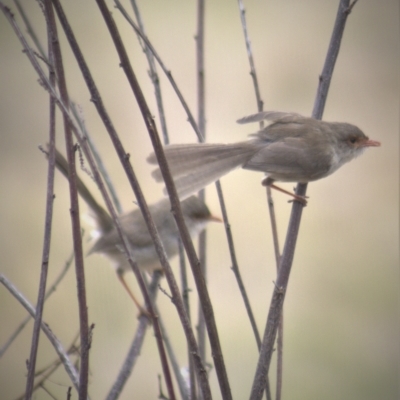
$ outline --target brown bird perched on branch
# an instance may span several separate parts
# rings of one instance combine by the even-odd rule
[[[266,111],[240,119],[239,123],[257,122],[263,120],[271,121],[269,125],[257,133],[250,135],[249,140],[231,144],[210,144],[206,143],[169,145],[164,148],[165,153],[179,196],[185,198],[218,179],[233,170],[239,167],[250,170],[263,172],[267,175],[263,180],[263,185],[276,189],[293,197],[305,205],[307,199],[287,191],[275,185],[274,181],[305,183],[323,178],[333,173],[344,164],[350,161],[359,155],[368,147],[380,146],[379,142],[370,139],[357,127],[348,123],[328,122],[302,116],[298,114],[274,111]],[[157,181],[162,181],[161,171],[157,168],[152,174]],[[152,165],[158,163],[154,153],[147,158]]]

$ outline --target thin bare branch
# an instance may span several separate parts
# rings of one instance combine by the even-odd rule
[[[141,197],[139,202],[142,212],[145,206],[147,213],[144,218],[152,221],[155,231],[155,226],[144,199],[139,185],[129,160],[129,156],[125,151],[120,140],[106,111],[99,93],[84,58],[59,1],[53,0],[57,13],[71,47],[81,69],[95,105],[108,131],[129,179],[133,186],[137,198]],[[93,160],[91,153],[86,144],[86,141],[82,140],[80,142],[90,165],[96,181],[114,221],[117,230],[121,238],[124,251],[128,256],[128,260],[134,272],[145,299],[148,310],[153,319],[154,328],[161,361],[171,400],[175,398],[172,382],[164,347],[162,341],[161,333],[148,291],[138,266],[132,257],[130,249],[130,245],[121,227],[113,206],[105,189],[100,176]],[[168,263],[161,241],[158,236],[158,250],[164,257],[162,265]]]
[[[276,386],[276,400],[281,400],[283,377],[283,311],[282,309],[277,335],[277,345]],[[271,226],[274,248],[274,252],[276,260],[276,270],[278,275],[279,271],[280,261],[281,256],[280,251],[279,240],[276,219],[273,197],[272,196],[272,191],[270,187],[266,188],[268,207],[270,216]],[[267,398],[271,398],[271,394],[268,394],[269,388],[269,383],[267,383]]]
[[[204,46],[205,40],[205,0],[197,0],[197,30],[195,38],[196,42],[196,67],[197,89],[197,109],[198,117],[197,122],[201,136],[200,142],[206,141],[206,113],[205,78]],[[199,302],[198,309],[198,313],[197,330],[200,356],[206,364],[206,323],[202,308],[201,302]],[[199,259],[202,272],[205,282],[207,282],[207,231],[205,230],[199,234],[198,247]],[[191,398],[196,399],[196,388],[193,380],[191,382]],[[205,188],[198,193],[200,199],[205,201]],[[199,393],[199,398],[202,399],[201,393]]]
[[[153,54],[141,37],[138,34],[138,39],[147,58],[149,66],[149,75],[154,87],[155,97],[159,115],[160,124],[164,145],[169,144],[169,138],[164,107],[160,82]],[[159,322],[165,344],[178,385],[182,399],[189,399],[189,395],[187,385],[184,381],[173,349],[168,337],[165,326],[163,325],[161,317],[159,315]],[[131,4],[139,27],[144,36],[145,34],[144,23],[138,6],[136,0],[131,0]],[[182,287],[183,299],[186,300],[185,305],[190,319],[188,303],[188,298],[187,281]],[[181,267],[181,272],[186,270],[181,266],[185,264],[184,252],[179,251],[179,256]],[[189,361],[191,372],[194,377],[193,363]],[[155,308],[157,309],[156,304],[154,304]]]
[[[190,322],[191,320],[189,294],[190,288],[189,290],[187,275],[187,268],[184,249],[181,240],[179,240],[179,265],[181,280],[182,296],[183,302]],[[191,347],[187,346],[188,350],[188,358],[189,380],[191,394],[187,390],[183,394],[181,388],[181,395],[183,399],[196,399],[195,389],[196,385],[194,365],[193,359],[190,352],[190,348]],[[200,351],[200,342],[199,345],[199,353]],[[184,386],[187,387],[187,385]]]
[[[278,275],[272,298],[258,363],[252,387],[250,399],[255,400],[261,399],[266,382],[275,340],[291,269],[303,210],[303,205],[298,202],[293,202],[292,210],[291,214],[284,249],[280,262],[280,266]],[[314,109],[312,114],[314,118],[321,119],[333,71],[338,54],[348,14],[349,0],[340,0],[339,6],[333,31],[324,67],[320,79],[320,84],[317,93]],[[296,190],[296,194],[302,196],[306,195],[307,184],[298,184]]]
[[[235,275],[239,288],[250,322],[256,341],[257,347],[259,350],[261,345],[261,340],[260,336],[252,309],[250,303],[240,272],[236,256],[231,228],[228,220],[225,202],[223,197],[222,190],[220,183],[217,183],[217,190],[220,201],[222,216],[224,221],[230,255],[232,263],[231,268]]]
[[[78,195],[76,181],[75,153],[71,128],[66,116],[64,116],[64,129],[67,155],[69,166],[70,209],[72,228],[72,233],[75,257],[75,265],[77,284],[80,330],[81,353],[79,399],[86,400],[88,392],[89,357],[90,341],[88,321],[88,309],[86,299],[86,289],[81,231]],[[58,83],[61,98],[64,104],[69,104],[69,97],[64,72],[64,68],[53,8],[50,0],[45,0],[46,21],[48,26],[50,39],[54,60],[55,70],[57,71]]]
[[[261,97],[252,49],[250,38],[248,32],[244,6],[242,0],[238,0],[238,2],[243,30],[248,58],[250,67],[250,74],[252,78],[256,99],[258,112],[263,111],[263,102]],[[270,217],[276,262],[276,268],[278,272],[279,266],[280,252],[279,243],[276,226],[276,220],[275,211],[273,205],[273,199],[272,192],[268,186],[266,191],[267,195],[267,201]],[[283,341],[283,316],[282,314],[278,332],[277,368],[276,400],[280,400],[282,380],[282,373],[283,353],[282,349]],[[266,387],[266,394],[267,400],[272,399],[269,379],[267,376]],[[260,130],[264,127],[264,123],[262,120],[259,122]]]
[[[328,50],[322,72],[319,78],[319,84],[312,113],[312,117],[316,119],[322,119],[324,109],[334,69],[339,52],[342,38],[346,22],[350,12],[349,12],[356,2],[355,2],[350,6],[348,0],[341,0],[340,3]]]
[[[37,369],[35,377],[42,376],[38,379],[34,385],[33,390],[33,394],[39,387],[43,387],[44,384],[50,377],[58,368],[62,364],[62,360],[58,358],[49,365],[43,368],[39,372]],[[76,336],[73,340],[66,353],[69,357],[70,356],[77,352],[77,345],[76,343],[79,337],[79,331]],[[18,397],[14,400],[21,400],[25,398],[25,392]],[[29,319],[31,318],[29,315]]]
[[[67,261],[64,266],[60,273],[49,287],[45,296],[46,301],[55,291],[58,285],[62,280],[65,276],[71,265],[73,260],[73,253]],[[27,324],[31,319],[31,315],[27,315],[27,316],[19,325],[9,338],[5,343],[0,349],[0,358],[3,356],[9,347],[22,331]]]
[[[256,95],[257,109],[259,112],[263,110],[263,101],[261,97],[255,65],[251,44],[250,38],[248,33],[247,24],[245,16],[245,9],[242,0],[238,0],[238,4],[240,12],[241,21],[244,35],[247,53],[249,61],[250,67],[250,74],[252,78],[255,94]]]
[[[129,245],[122,231],[117,217],[110,201],[105,191],[98,173],[97,168],[95,168],[91,155],[85,146],[86,144],[83,140],[82,136],[77,128],[74,124],[73,119],[68,110],[46,78],[40,66],[37,62],[32,51],[27,44],[23,36],[14,22],[14,27],[18,36],[23,44],[27,52],[27,54],[32,64],[44,83],[46,88],[56,100],[64,115],[68,120],[79,142],[86,150],[86,155],[93,171],[94,171],[94,176],[106,202],[110,211],[113,216],[115,224],[121,236],[121,239],[125,247],[124,249],[127,254],[132,254],[128,249]],[[141,279],[141,275],[136,264],[131,257],[128,260],[134,270],[139,276]],[[151,306],[148,297],[144,294],[148,308],[151,312]],[[95,98],[101,101],[99,95]],[[140,285],[142,290],[144,286]],[[139,283],[140,284],[140,279],[138,279]],[[154,324],[156,324],[155,320]]]
[[[50,328],[48,324],[44,322],[41,323],[41,328],[53,346],[56,352],[59,356],[62,361],[65,369],[73,384],[77,391],[79,391],[79,375],[68,356],[61,343]],[[31,317],[35,318],[36,312],[33,306],[29,302],[15,286],[2,274],[0,274],[0,281],[9,291],[16,299],[29,313]],[[2,4],[0,2],[0,8],[2,8]]]
[[[14,1],[21,16],[26,26],[27,30],[27,31],[43,59],[47,59],[47,55],[29,19],[27,14],[25,12],[19,0],[14,0]]]
[[[154,86],[156,102],[159,114],[161,130],[163,137],[164,145],[169,144],[169,138],[166,120],[164,107],[162,97],[160,82],[153,54],[145,42],[142,42],[139,35],[139,40],[146,55],[148,61],[149,67],[149,74],[152,82]],[[141,32],[145,35],[144,25],[139,8],[135,0],[131,0],[132,7],[134,12]]]
[[[203,311],[205,316],[218,377],[223,398],[231,399],[230,390],[220,345],[211,303],[194,248],[184,221],[178,197],[169,171],[161,142],[153,119],[131,65],[114,21],[105,4],[102,0],[97,0],[119,55],[120,63],[127,77],[129,83],[134,93],[146,125],[165,180],[170,197],[172,211],[178,226],[192,269],[200,299],[203,303]],[[196,367],[203,392],[204,398],[211,398],[208,381],[201,361],[198,355],[197,346],[181,297],[174,295],[179,293],[172,271],[165,269],[166,277],[175,301],[179,316],[192,349],[196,350],[192,353],[196,362]],[[144,215],[148,213],[146,204],[140,190],[134,182],[135,177],[130,173],[129,179],[135,191],[139,205]],[[146,217],[146,223],[155,244],[157,238],[156,229]]]
[[[146,331],[149,326],[149,320],[144,317],[139,317],[139,323],[133,341],[116,379],[105,400],[116,400],[121,393],[128,379],[131,375],[135,364],[140,354]],[[173,352],[167,336],[160,315],[158,318],[163,337],[174,371],[181,393],[182,399],[188,400],[188,390],[180,372],[178,363]],[[154,304],[156,314],[159,315],[155,300],[158,291],[157,290],[162,274],[160,271],[155,271],[148,288],[149,292]]]
[[[106,400],[116,400],[121,393],[128,379],[131,375],[135,364],[140,354],[147,329],[150,325],[149,319],[145,316],[141,316],[139,319],[139,323],[137,328],[130,348],[126,356],[119,373],[106,398]],[[148,288],[149,295],[154,303],[156,298],[158,285],[163,273],[156,270],[153,275],[152,280]]]
[[[78,108],[75,103],[71,102],[70,106],[73,114],[83,135],[87,140],[89,146],[95,160],[100,173],[103,178],[112,199],[114,205],[118,213],[120,214],[123,212],[122,207],[111,179],[103,161],[92,138],[87,129],[81,112],[79,112]]]
[[[189,108],[189,107],[171,73],[167,68],[147,37],[143,34],[139,28],[131,18],[122,5],[119,0],[114,0],[117,8],[139,36],[140,36],[146,45],[151,51],[157,61],[167,77],[176,93],[188,117],[188,120],[195,132],[197,136],[199,141],[202,141],[202,136],[200,131],[197,125],[194,117]]]
[[[163,338],[168,354],[175,376],[176,380],[177,380],[182,400],[191,400],[188,384],[189,382],[185,380],[180,367],[174,351],[172,347],[171,341],[167,333],[165,325],[158,311],[157,305],[155,305],[157,314],[159,317],[159,322],[162,333]],[[189,360],[190,365],[191,360]]]
[[[47,185],[46,206],[45,221],[44,238],[42,254],[42,262],[37,303],[36,310],[36,315],[33,330],[30,356],[29,361],[25,395],[27,399],[31,399],[33,393],[37,353],[40,334],[45,298],[48,270],[50,254],[50,249],[52,225],[53,213],[54,191],[55,161],[55,148],[56,138],[55,134],[56,114],[56,102],[50,95],[49,98],[50,102],[49,107],[49,145],[48,166]],[[48,31],[49,55],[50,65],[53,64],[53,50],[51,42],[53,36],[49,26]],[[55,85],[56,78],[54,68],[49,68],[49,79],[51,84]]]
[[[244,6],[242,0],[238,0],[238,4],[240,12],[241,21],[246,47],[250,68],[250,74],[252,78],[256,99],[257,109],[260,113],[263,109],[263,102],[261,97],[255,65],[250,38],[248,32]],[[259,350],[261,346],[261,340],[251,308],[240,273],[239,267],[237,263],[233,263],[233,268],[246,308]],[[280,256],[278,237],[275,235],[274,224],[276,220],[274,209],[271,205],[273,204],[272,192],[267,187],[267,203],[269,207],[269,211],[273,234],[273,240],[276,260],[278,260]],[[266,385],[266,396],[267,400],[271,400],[271,393],[269,379],[267,376]],[[280,370],[282,358],[281,357],[283,352],[278,350],[278,356],[277,369]],[[260,120],[260,130],[264,127],[264,122]],[[277,382],[281,382],[279,373],[277,376]],[[281,391],[278,388],[277,393]],[[279,266],[277,262],[277,270]],[[280,329],[279,333],[283,333]]]

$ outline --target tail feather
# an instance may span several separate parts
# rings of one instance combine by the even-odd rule
[[[233,170],[243,165],[254,153],[254,147],[250,141],[233,144],[194,144],[174,145],[166,146],[164,150],[178,193],[181,198],[185,198],[217,180],[221,177]],[[156,169],[152,174],[157,181],[162,181],[162,175],[160,169]],[[153,164],[157,163],[154,153],[148,157],[148,161]]]

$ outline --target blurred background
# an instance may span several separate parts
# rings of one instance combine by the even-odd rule
[[[358,2],[349,17],[324,112],[324,120],[349,122],[358,126],[371,138],[382,142],[382,147],[367,150],[364,155],[326,179],[308,185],[309,204],[304,211],[285,306],[283,398],[291,399],[398,399],[399,366],[399,1],[378,2],[366,0]],[[40,271],[44,227],[47,163],[38,146],[48,142],[48,98],[4,15],[0,14],[0,173],[1,271],[32,303],[36,302]],[[290,1],[245,1],[246,15],[265,110],[293,111],[310,116],[339,1]],[[257,125],[237,125],[236,119],[257,111],[237,2],[219,1],[206,2],[205,44],[207,140],[211,142],[236,142],[257,130]],[[151,150],[148,134],[99,11],[94,2],[64,1],[65,10],[112,118],[150,203],[162,198],[162,185],[156,184],[150,176],[151,167],[144,161]],[[261,174],[238,170],[222,180],[239,263],[261,333],[263,332],[275,277],[275,265],[265,191],[260,185]],[[137,312],[107,260],[95,254],[85,259],[90,324],[95,323],[90,365],[90,394],[93,399],[104,398],[114,381],[135,332]],[[248,398],[257,362],[257,349],[232,270],[222,224],[212,224],[208,231],[208,282],[234,399]],[[176,80],[193,113],[197,115],[195,55],[196,1],[139,1],[147,35]],[[135,199],[60,28],[60,34],[70,98],[80,106],[87,128],[93,137],[116,186],[125,210],[133,208]],[[78,329],[78,314],[73,266],[45,306],[44,319],[67,348]],[[3,399],[14,399],[24,392],[32,329],[32,321],[0,359],[0,386]],[[57,173],[49,283],[56,277],[72,251],[67,181]],[[150,399],[158,396],[157,374],[162,373],[153,332],[149,329],[139,360],[120,399]],[[127,45],[134,69],[158,124],[158,117],[146,59],[131,28],[109,0],[108,4]],[[173,90],[158,67],[164,98],[171,143],[194,142],[196,137]],[[0,347],[27,314],[2,285],[0,289]],[[186,362],[184,338],[174,307],[168,298],[160,293],[157,301],[183,366]],[[274,193],[281,247],[284,242],[291,206],[284,195]],[[46,29],[42,12],[36,2],[20,0],[46,48]],[[70,382],[62,368],[45,384],[56,398],[64,398]],[[57,358],[52,348],[42,334],[37,364],[39,369]],[[214,214],[221,215],[214,186],[207,188],[207,203]],[[65,153],[62,119],[58,118],[58,147]],[[214,398],[221,398],[214,370],[210,371]],[[95,184],[81,170],[80,174],[100,200]],[[195,288],[191,281],[193,316],[197,315]],[[23,25],[13,2],[5,1],[15,13],[18,24]],[[133,276],[129,273],[128,282],[139,295]],[[35,398],[50,398],[42,390]],[[293,183],[282,186],[291,191]]]

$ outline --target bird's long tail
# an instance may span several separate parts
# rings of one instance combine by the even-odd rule
[[[231,171],[243,165],[253,155],[255,150],[252,142],[248,141],[234,144],[192,144],[170,145],[164,148],[165,155],[178,192],[179,197],[183,199],[214,182]],[[158,167],[152,174],[158,182],[163,180],[161,172]],[[157,160],[153,152],[147,159],[150,164],[157,164]]]

